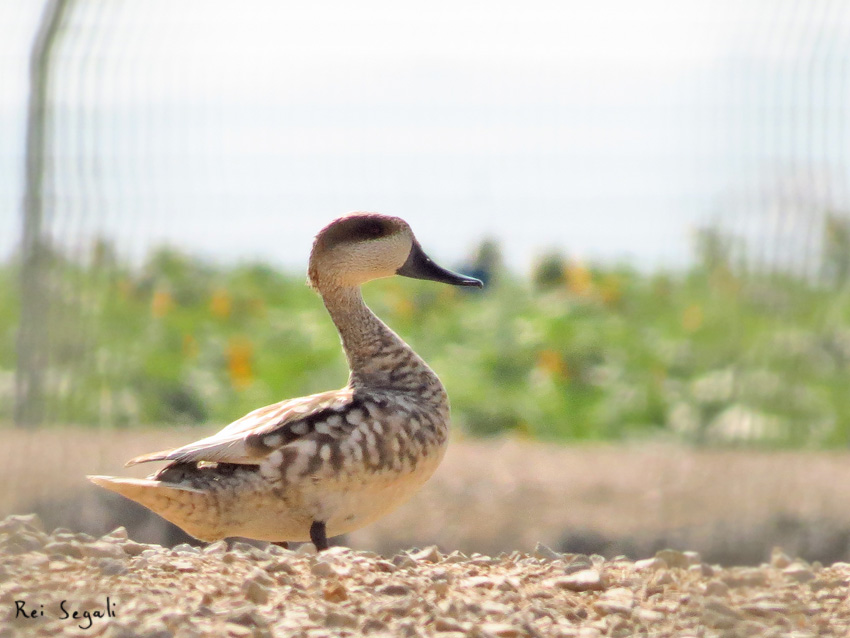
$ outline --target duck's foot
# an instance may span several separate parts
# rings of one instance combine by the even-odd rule
[[[311,526],[309,534],[310,534],[310,538],[318,551],[322,551],[328,549],[329,546],[326,534],[326,527],[324,522],[314,521]]]
[[[289,549],[289,543],[286,541],[280,541],[278,542],[270,542],[271,545],[274,545],[280,547],[284,549]]]

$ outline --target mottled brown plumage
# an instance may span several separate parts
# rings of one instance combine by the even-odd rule
[[[277,403],[251,412],[214,435],[179,448],[138,457],[128,462],[169,461],[164,468],[144,480],[97,476],[89,477],[93,482],[141,503],[203,541],[236,535],[275,542],[309,540],[324,546],[324,534],[335,536],[363,527],[407,500],[433,473],[443,456],[448,438],[449,410],[447,394],[437,376],[409,346],[369,310],[361,298],[359,285],[371,279],[398,274],[459,285],[480,285],[478,281],[443,270],[426,257],[404,220],[373,213],[355,213],[335,220],[316,235],[307,276],[311,285],[317,290],[339,332],[350,369],[349,383],[342,389]]]

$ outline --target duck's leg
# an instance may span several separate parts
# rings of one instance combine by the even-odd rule
[[[316,547],[317,551],[321,551],[325,550],[329,547],[326,534],[326,527],[324,522],[314,521],[312,524],[309,532],[311,540]]]

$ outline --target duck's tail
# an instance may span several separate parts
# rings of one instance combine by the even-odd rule
[[[178,526],[191,535],[202,540],[216,540],[221,537],[209,524],[213,522],[199,514],[210,509],[209,493],[192,487],[167,483],[152,479],[121,478],[108,476],[92,475],[87,477],[92,483],[121,495],[140,504]]]

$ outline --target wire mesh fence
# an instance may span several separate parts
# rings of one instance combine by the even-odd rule
[[[240,90],[261,80],[235,80],[265,56],[278,54],[275,64],[293,64],[268,31],[236,56],[233,33],[264,21],[262,2],[246,11],[229,4],[150,7],[143,14],[126,5],[80,1],[49,1],[41,13],[21,2],[17,12],[34,26],[26,141],[8,153],[27,167],[20,259],[21,317],[15,369],[15,418],[19,423],[108,422],[139,419],[114,390],[132,348],[102,344],[106,302],[161,241],[226,260],[251,254],[251,237],[277,231],[302,241],[295,254],[303,260],[309,234],[330,211],[346,210],[347,202],[373,201],[376,189],[395,190],[392,203],[422,199],[422,184],[399,172],[393,172],[387,163],[409,161],[383,141],[394,134],[392,122],[380,128],[351,103],[348,123],[335,111],[328,115],[330,131],[366,129],[377,141],[356,157],[322,147],[321,113],[311,120],[315,135],[308,143],[282,121],[311,106],[286,93],[274,97],[277,115],[258,96],[222,94],[211,76],[224,71]],[[547,120],[554,143],[531,145],[531,153],[490,148],[444,154],[457,169],[482,173],[471,185],[438,171],[420,178],[448,190],[455,211],[477,194],[486,205],[504,198],[538,203],[541,191],[554,204],[535,220],[539,247],[554,219],[610,215],[604,204],[617,191],[616,207],[636,226],[657,225],[654,235],[667,240],[666,223],[640,213],[659,204],[674,209],[667,217],[701,227],[696,246],[715,267],[725,261],[738,272],[777,272],[840,290],[846,283],[848,267],[847,68],[850,14],[841,1],[701,5],[675,28],[725,42],[708,62],[697,58],[689,72],[646,92],[625,93],[599,108],[602,92],[593,83],[614,82],[629,90],[629,78],[600,72],[580,84],[565,70],[560,83],[518,116],[540,117],[547,110],[564,112],[563,120]],[[497,102],[479,103],[455,106],[481,117],[491,138],[508,118]],[[573,126],[613,132],[612,139],[592,148],[568,144]],[[583,175],[604,182],[578,189],[568,176],[585,162],[610,167]],[[472,206],[470,216],[485,229],[495,216],[520,221],[501,204],[494,204],[492,217]],[[505,89],[492,75],[483,74],[476,91],[489,99]],[[277,151],[252,129],[252,121],[281,143]],[[596,70],[600,62],[571,60],[561,65]],[[198,40],[185,36],[190,23],[206,34]],[[646,135],[645,142],[630,146],[624,136]],[[324,102],[342,112],[341,96]],[[490,151],[485,161],[475,161],[480,150]],[[293,251],[293,243],[282,240],[282,251]],[[241,146],[228,131],[244,134]],[[615,243],[618,228],[605,229]],[[435,227],[444,222],[445,214],[436,214]],[[639,171],[634,163],[656,163]],[[499,186],[507,173],[513,185]]]

